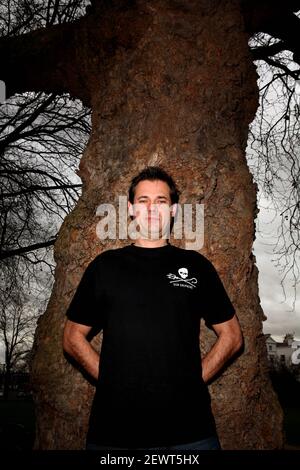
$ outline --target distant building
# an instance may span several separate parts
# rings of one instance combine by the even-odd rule
[[[285,336],[282,342],[278,342],[273,339],[270,334],[265,334],[268,358],[271,365],[279,367],[281,366],[292,367],[292,355],[295,350],[294,347],[294,335],[288,332]]]
[[[266,342],[268,359],[270,363],[270,364],[275,365],[277,361],[277,342],[272,338],[270,334],[264,334]]]

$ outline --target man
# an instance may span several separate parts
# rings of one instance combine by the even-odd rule
[[[147,167],[133,179],[129,191],[128,208],[137,229],[135,242],[122,248],[104,251],[90,263],[85,272],[68,309],[63,342],[65,351],[75,358],[98,383],[91,411],[87,439],[87,449],[220,449],[210,402],[207,384],[242,346],[242,335],[234,308],[212,263],[198,252],[174,247],[167,240],[170,217],[174,218],[179,198],[178,191],[172,178],[160,167]],[[201,362],[199,345],[200,317],[217,333],[217,341]],[[87,339],[92,326],[103,330],[103,340],[100,358]]]

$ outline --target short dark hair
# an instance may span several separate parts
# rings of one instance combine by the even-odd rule
[[[178,189],[173,179],[165,170],[158,166],[147,166],[137,175],[132,179],[131,184],[129,190],[129,201],[133,204],[136,186],[137,186],[139,182],[146,180],[154,181],[157,180],[163,181],[169,185],[170,191],[170,195],[172,204],[177,203],[179,200],[180,191]]]

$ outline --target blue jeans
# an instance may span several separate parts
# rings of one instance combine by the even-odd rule
[[[180,444],[171,446],[163,447],[138,448],[134,449],[107,446],[103,445],[99,445],[87,442],[86,446],[86,450],[146,450],[161,450],[165,451],[170,450],[221,450],[220,442],[217,436],[213,436],[208,438],[198,441],[185,444]]]

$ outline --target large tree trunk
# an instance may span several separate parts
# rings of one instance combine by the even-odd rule
[[[55,246],[56,280],[47,311],[40,320],[36,334],[32,374],[37,408],[37,432],[36,449],[77,449],[83,447],[94,387],[64,357],[62,349],[62,334],[67,307],[87,263],[103,250],[124,245],[130,241],[98,240],[96,233],[96,208],[101,203],[117,202],[117,196],[126,194],[130,179],[147,164],[160,164],[173,175],[182,191],[182,202],[204,203],[205,227],[204,246],[200,251],[214,263],[235,306],[245,336],[245,351],[210,388],[218,430],[224,449],[274,449],[282,446],[282,413],[268,377],[262,323],[264,317],[258,296],[257,271],[252,249],[255,234],[256,188],[246,162],[245,154],[248,126],[254,116],[258,102],[255,70],[250,56],[238,1],[204,0],[191,1],[142,0],[127,16],[129,22],[121,27],[136,32],[136,42],[131,37],[131,46],[118,44],[111,60],[101,66],[104,87],[100,88],[95,75],[91,93],[93,130],[80,166],[80,175],[84,183],[83,193],[74,211],[66,218]],[[202,349],[207,349],[215,338],[212,333],[206,331],[201,340]],[[184,247],[184,240],[171,240],[174,244]]]

